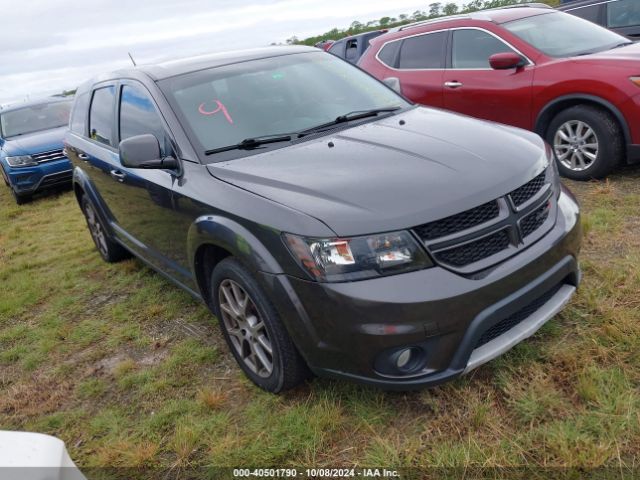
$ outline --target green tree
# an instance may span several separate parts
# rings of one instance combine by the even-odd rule
[[[379,24],[381,27],[385,27],[389,25],[391,20],[391,18],[387,16],[380,18],[379,23]]]
[[[454,15],[458,13],[458,5],[454,3],[448,3],[444,5],[443,10],[443,14],[446,15]]]
[[[429,6],[429,17],[434,18],[432,17],[437,17],[441,15],[440,11],[441,9],[441,3],[439,2],[434,2],[436,3],[431,3]]]

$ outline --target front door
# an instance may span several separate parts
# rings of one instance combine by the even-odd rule
[[[507,70],[493,70],[489,64],[489,57],[494,54],[514,51],[511,47],[488,31],[475,28],[464,28],[452,30],[451,44],[448,67],[445,71],[443,84],[444,108],[480,118],[525,128],[530,128],[530,118],[532,99],[533,66],[528,60],[526,66]]]

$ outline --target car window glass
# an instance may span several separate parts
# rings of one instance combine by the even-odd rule
[[[110,86],[97,89],[94,92],[89,115],[89,124],[90,138],[103,144],[112,146],[113,120],[113,110],[115,95],[115,86]]]
[[[613,28],[620,27],[636,26],[640,25],[640,0],[620,0],[618,1],[612,2],[607,5],[608,26]]]
[[[399,49],[401,42],[399,41],[395,41],[385,45],[380,51],[378,55],[379,60],[383,63],[390,67],[395,68],[396,66],[396,55]]]
[[[514,51],[503,42],[484,31],[472,29],[465,29],[463,30],[455,30],[453,33],[452,58],[452,67],[462,69],[485,68],[490,68],[489,57],[497,53],[511,52]]]
[[[344,50],[345,42],[336,42],[329,48],[328,52],[338,56],[343,57],[344,55]]]
[[[65,126],[69,125],[69,117],[71,106],[71,101],[44,103],[31,105],[21,108],[13,109],[6,111],[0,115],[0,130],[2,138],[7,138]]]
[[[154,103],[148,94],[143,88],[129,85],[124,85],[122,88],[120,104],[120,120],[119,124],[120,132],[120,141],[134,136],[146,134],[152,134],[158,139],[163,157],[167,154],[168,140],[163,123],[157,111]]]
[[[351,39],[353,40],[349,40],[346,44],[346,51],[345,58],[349,61],[355,61],[357,58],[357,54],[358,48],[357,39]]]
[[[592,22],[598,23],[601,5],[590,5],[592,6],[578,7],[573,9],[565,10],[566,12]]]
[[[87,112],[89,104],[90,96],[88,92],[86,92],[76,97],[70,124],[71,131],[80,135],[86,136],[86,126]]]
[[[402,43],[399,62],[399,68],[404,69],[416,69],[443,68],[443,51],[447,33],[445,32],[436,32],[438,33],[428,34],[406,38]]]

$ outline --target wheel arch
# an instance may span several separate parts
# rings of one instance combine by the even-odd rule
[[[282,273],[282,269],[277,261],[259,239],[245,227],[230,219],[220,216],[205,216],[197,218],[188,231],[188,255],[191,262],[191,267],[203,300],[209,305],[211,300],[210,295],[211,290],[210,283],[211,274],[218,263],[228,257],[233,256],[252,271],[276,274]]]
[[[583,94],[573,94],[556,98],[550,102],[541,110],[536,119],[534,132],[546,139],[548,126],[554,117],[562,111],[568,108],[579,105],[590,105],[602,108],[612,114],[619,125],[623,133],[626,151],[627,145],[631,143],[631,136],[627,121],[621,111],[610,102],[598,96]]]

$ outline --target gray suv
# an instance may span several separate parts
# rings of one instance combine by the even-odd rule
[[[348,379],[391,389],[407,389],[444,382],[485,363],[534,333],[569,301],[579,282],[578,255],[581,237],[578,206],[572,194],[560,184],[551,149],[534,133],[412,104],[355,66],[314,48],[277,47],[209,56],[121,71],[101,76],[79,88],[65,145],[73,164],[75,193],[99,253],[109,263],[133,254],[210,307],[236,360],[249,378],[263,388],[276,393],[301,383],[311,373]]]

